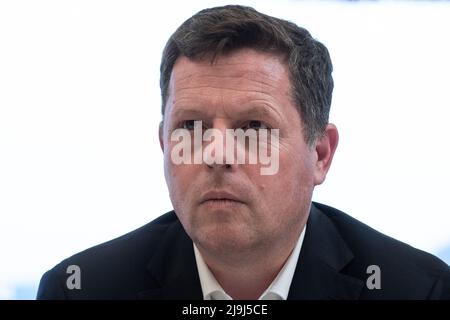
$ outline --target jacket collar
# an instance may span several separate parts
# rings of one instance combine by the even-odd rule
[[[288,299],[358,299],[365,282],[340,272],[353,258],[353,255],[331,220],[312,203],[311,211],[308,219],[306,233],[290,289]],[[160,245],[147,266],[148,271],[159,284],[159,288],[140,292],[139,297],[145,299],[191,300],[199,300],[203,298],[192,242],[180,223],[177,219],[167,230]]]
[[[177,221],[169,226],[158,248],[147,266],[147,269],[153,277],[159,283],[159,288],[145,291],[139,293],[139,298],[144,299],[184,300],[196,300],[203,299],[194,253],[192,241],[186,233],[178,219]]]
[[[291,285],[288,299],[358,299],[365,283],[359,279],[346,275],[340,271],[353,259],[353,254],[330,219],[312,203],[310,214],[308,219],[306,232],[304,241],[300,255]]]

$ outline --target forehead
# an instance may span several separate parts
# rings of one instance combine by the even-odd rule
[[[290,96],[290,81],[286,64],[280,56],[273,54],[260,52],[249,49],[243,49],[224,56],[220,56],[212,63],[210,58],[198,59],[191,59],[184,57],[177,59],[172,72],[169,86],[167,107],[174,107],[194,102],[201,108],[202,100],[210,107],[217,102],[226,105],[240,105],[257,100],[261,102],[281,103]]]
[[[210,76],[219,73],[225,76],[235,76],[233,77],[247,76],[251,79],[264,78],[268,78],[275,81],[280,79],[287,74],[287,69],[284,62],[279,55],[257,51],[250,49],[242,49],[229,54],[220,56],[212,61],[210,56],[200,59],[190,59],[183,56],[177,59],[172,71],[171,82],[182,81],[184,77],[189,77],[197,75],[204,77]]]

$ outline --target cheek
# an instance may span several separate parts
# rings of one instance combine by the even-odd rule
[[[194,207],[196,197],[195,180],[196,173],[192,173],[192,165],[176,165],[169,161],[165,163],[165,171],[169,194],[175,212],[185,228],[190,229],[192,216],[191,213]]]
[[[170,195],[182,195],[189,191],[189,187],[192,183],[194,174],[190,165],[174,165],[170,160],[165,163],[165,172],[166,180],[168,184]]]
[[[303,142],[303,138],[299,138],[302,140],[294,140],[296,141],[289,140],[284,149],[281,147],[280,154],[280,175],[282,175],[282,179],[286,179],[288,181],[292,181],[301,186],[313,186],[314,172],[314,157],[315,153]]]
[[[297,205],[310,198],[314,184],[314,173],[312,163],[308,154],[299,152],[294,154],[289,152],[280,152],[278,173],[272,176],[261,176],[261,182],[262,190],[267,198],[271,200],[275,205],[284,208]]]
[[[165,141],[164,154],[164,167],[166,179],[172,183],[178,183],[179,179],[183,180],[183,176],[189,173],[188,167],[192,165],[185,164],[181,163],[176,164],[172,158],[173,156],[178,156],[179,153],[175,152],[175,155],[173,153],[174,148],[177,144],[177,142],[169,141]],[[165,135],[168,136],[168,134]],[[180,159],[174,159],[179,160]]]

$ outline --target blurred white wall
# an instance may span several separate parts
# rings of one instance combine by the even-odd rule
[[[93,245],[109,240],[140,226],[171,209],[162,169],[162,157],[156,132],[160,118],[159,73],[160,55],[167,39],[177,26],[200,9],[229,3],[225,1],[163,1],[156,6],[154,1],[113,1],[107,0],[47,1],[0,1],[0,298],[33,298],[41,274],[64,258]],[[335,85],[331,119],[339,128],[341,139],[332,169],[325,184],[316,190],[315,199],[341,209],[377,229],[421,249],[436,253],[450,246],[450,220],[447,200],[449,196],[450,164],[448,119],[450,114],[448,91],[450,70],[450,47],[448,39],[450,28],[450,2],[437,2],[245,1],[232,1],[253,6],[260,11],[293,21],[306,28],[329,48],[333,60]]]

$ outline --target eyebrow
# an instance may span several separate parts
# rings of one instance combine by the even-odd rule
[[[282,120],[281,119],[281,115],[279,111],[274,108],[269,106],[266,102],[262,103],[253,103],[254,105],[250,107],[243,110],[239,110],[233,114],[239,117],[243,117],[256,116],[262,118],[268,117],[273,118],[278,121]],[[199,110],[194,107],[181,106],[172,111],[172,117],[185,117],[187,116],[197,118],[201,118],[208,114],[208,109]]]
[[[242,110],[242,112],[238,112],[238,114],[243,115],[248,115],[248,116],[252,115],[256,115],[262,117],[274,117],[274,116],[278,118],[280,117],[280,113],[275,108],[271,107],[269,107],[266,103],[262,103],[249,108],[250,109]]]
[[[205,111],[201,111],[197,109],[193,108],[185,107],[179,107],[175,109],[174,109],[172,113],[170,114],[174,117],[193,116],[191,117],[198,118],[199,118],[205,114]]]

